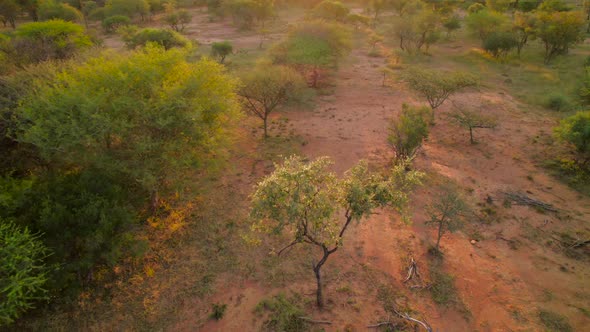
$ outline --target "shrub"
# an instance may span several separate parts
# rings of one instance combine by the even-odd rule
[[[51,59],[64,59],[72,57],[80,50],[93,45],[90,39],[84,32],[84,28],[79,25],[61,20],[50,20],[42,22],[35,22],[23,24],[16,29],[14,42],[15,48],[19,56],[20,62],[39,62]]]
[[[126,41],[127,46],[132,49],[141,46],[145,46],[149,43],[155,43],[162,46],[167,50],[176,47],[187,47],[191,44],[189,40],[175,31],[168,29],[147,28],[138,31],[133,35],[129,37]]]
[[[33,234],[26,228],[20,228],[8,221],[0,219],[0,327],[11,323],[27,310],[33,308],[35,302],[46,298],[46,287],[48,269],[43,261],[50,252],[39,239],[39,235]]]
[[[413,157],[422,144],[423,140],[428,137],[429,128],[429,124],[432,117],[432,111],[428,106],[416,107],[403,104],[401,113],[399,117],[391,122],[387,141],[394,151],[396,157],[396,161],[400,162]]]
[[[460,90],[469,87],[477,86],[477,81],[475,77],[468,73],[462,72],[447,72],[435,70],[416,68],[409,68],[406,73],[402,76],[412,89],[427,99],[432,109],[435,109],[442,105],[449,97]]]
[[[110,16],[121,15],[127,16],[131,18],[135,17],[139,14],[142,20],[142,22],[149,13],[150,6],[146,0],[111,0],[104,6],[106,13],[106,17]]]
[[[225,59],[228,55],[232,54],[233,50],[233,47],[230,41],[224,41],[222,42],[216,42],[212,43],[211,48],[211,55],[219,59],[220,63],[224,63]]]
[[[565,111],[570,109],[571,105],[571,103],[568,97],[562,94],[558,93],[554,93],[550,95],[549,96],[546,101],[546,107],[552,110],[557,111]]]
[[[472,4],[467,8],[468,13],[476,13],[480,11],[485,9],[485,6],[482,4],[477,2]]]
[[[38,15],[41,20],[60,19],[66,21],[74,22],[78,22],[82,21],[83,17],[81,12],[77,9],[68,4],[55,2],[54,0],[48,0],[41,2],[38,8]]]
[[[513,33],[509,32],[492,32],[484,38],[483,43],[483,49],[487,52],[493,56],[497,58],[501,56],[506,56],[508,52],[517,47],[518,45],[518,41]]]
[[[188,11],[183,9],[169,13],[164,17],[165,22],[175,31],[178,32],[184,31],[186,24],[190,23],[192,19],[192,15]]]
[[[215,303],[217,304],[213,304],[212,308],[212,312],[210,316],[213,319],[217,320],[221,320],[223,317],[227,308],[227,304],[221,304]]]
[[[496,12],[486,9],[471,13],[466,17],[466,24],[469,29],[472,33],[478,37],[483,41],[492,33],[495,32],[508,30],[508,18],[502,13]]]
[[[280,331],[291,332],[306,331],[308,326],[306,322],[300,318],[304,316],[302,308],[296,304],[299,298],[293,298],[289,299],[283,294],[279,294],[268,300],[264,300],[259,303],[256,308],[256,312],[261,313],[267,311],[271,312],[268,318],[264,323],[264,326],[267,331]]]
[[[105,32],[110,33],[111,33],[115,31],[119,28],[123,26],[126,26],[131,24],[131,20],[129,17],[122,15],[115,15],[104,19],[102,23],[103,29],[104,27]]]
[[[544,310],[540,310],[538,313],[539,318],[541,322],[545,327],[551,331],[568,332],[574,331],[573,330],[566,317],[554,312]]]
[[[316,18],[336,21],[341,23],[345,22],[350,12],[350,9],[338,1],[332,0],[324,0],[318,4],[313,8],[311,12],[311,16]]]
[[[574,115],[560,121],[560,124],[554,129],[554,133],[557,138],[574,146],[579,157],[578,164],[585,168],[590,158],[590,111],[585,111],[583,112],[579,112]]]

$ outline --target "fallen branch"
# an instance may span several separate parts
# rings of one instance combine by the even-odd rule
[[[518,205],[526,205],[541,208],[548,211],[553,212],[557,212],[559,211],[550,204],[531,198],[525,195],[520,193],[510,192],[504,192],[504,196],[514,202]]]
[[[387,321],[386,322],[382,322],[375,324],[366,326],[368,327],[366,328],[376,328],[386,325],[389,325],[393,326],[397,325],[391,322]]]
[[[394,309],[394,312],[401,317],[405,319],[419,324],[425,328],[427,332],[433,332],[433,330],[431,326],[425,322],[423,322],[417,319],[413,318],[406,313],[403,313],[403,314]]]
[[[330,325],[333,323],[329,321],[317,320],[316,320],[306,317],[299,317],[299,319],[303,320],[310,323],[317,324],[323,324]]]

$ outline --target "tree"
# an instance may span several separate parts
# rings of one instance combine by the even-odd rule
[[[473,76],[467,73],[461,72],[446,72],[434,70],[415,68],[410,68],[403,76],[404,80],[408,83],[411,88],[427,99],[430,105],[433,110],[437,108],[441,105],[453,94],[465,88],[476,86],[477,82]]]
[[[520,12],[515,12],[514,17],[512,31],[516,34],[517,44],[517,54],[520,56],[522,48],[526,45],[529,39],[535,38],[536,20],[536,16],[532,14],[528,13]]]
[[[30,18],[34,21],[38,21],[38,16],[37,11],[39,3],[39,0],[16,0],[18,4],[23,10],[27,12]]]
[[[180,32],[184,31],[186,25],[190,23],[192,19],[192,15],[186,10],[182,9],[180,10],[176,10],[168,13],[164,18],[167,24],[176,32]]]
[[[441,191],[427,208],[431,219],[426,222],[438,228],[437,235],[437,241],[434,249],[436,252],[440,252],[440,241],[445,232],[453,232],[462,226],[465,213],[469,210],[458,190],[449,184],[442,186]]]
[[[406,160],[413,158],[425,139],[429,136],[429,127],[432,117],[432,111],[428,106],[419,107],[411,106],[404,103],[399,117],[391,122],[387,139],[388,143],[394,150],[396,163],[402,163]]]
[[[223,64],[225,60],[225,58],[233,52],[233,48],[232,44],[228,41],[224,41],[222,42],[216,42],[212,43],[211,48],[211,52],[212,56],[219,58],[219,62]]]
[[[40,240],[38,234],[33,234],[26,228],[19,228],[13,223],[7,220],[0,219],[0,327],[11,323],[22,315],[25,311],[34,307],[35,302],[46,298],[46,286],[48,269],[44,262],[45,258],[51,253]]]
[[[311,72],[311,86],[315,88],[320,80],[320,71],[336,64],[339,59],[350,49],[350,33],[345,27],[339,24],[316,21],[312,21],[299,25],[292,30],[284,41],[274,46],[270,52],[273,63],[292,66],[306,76]]]
[[[35,63],[52,59],[65,59],[70,58],[82,49],[89,47],[93,44],[90,39],[84,32],[84,28],[79,25],[61,20],[51,20],[42,22],[35,22],[23,24],[16,29],[15,34],[16,38],[13,39],[14,46],[19,56],[20,63]]]
[[[169,29],[147,28],[126,35],[124,39],[128,47],[132,49],[145,46],[150,43],[154,43],[163,47],[167,50],[177,47],[178,48],[184,48],[190,46],[190,41],[179,33]]]
[[[457,15],[453,15],[443,20],[443,26],[447,31],[447,37],[450,37],[452,33],[453,32],[460,29],[461,27],[461,21],[459,16]]]
[[[18,5],[15,0],[5,0],[0,3],[0,18],[2,21],[5,28],[7,24],[10,24],[13,29],[17,27],[15,21],[19,13],[20,9]]]
[[[144,21],[146,17],[149,13],[150,7],[146,0],[108,0],[105,6],[106,16],[122,15],[127,16],[131,18],[136,17],[136,15],[140,15],[142,21]]]
[[[583,40],[584,36],[584,28],[585,22],[581,12],[553,12],[549,13],[543,12],[537,12],[538,25],[536,31],[536,36],[541,40],[545,47],[545,54],[544,59],[546,64],[558,55],[566,54],[570,48]]]
[[[538,7],[538,11],[551,12],[562,12],[569,11],[572,9],[571,8],[568,4],[561,0],[545,0],[540,3]]]
[[[519,41],[515,35],[511,32],[493,32],[486,37],[483,42],[483,49],[490,54],[495,58],[504,57],[513,49],[519,46]]]
[[[153,208],[157,207],[159,189],[177,178],[181,171],[205,166],[223,146],[230,129],[240,115],[236,93],[237,82],[225,73],[224,67],[206,58],[190,64],[186,60],[188,49],[165,50],[154,45],[147,45],[144,49],[121,55],[109,53],[73,67],[53,80],[38,87],[35,94],[24,101],[18,112],[20,123],[18,141],[34,145],[44,160],[63,169],[96,169],[117,177],[127,186],[151,194]]]
[[[466,24],[469,30],[483,41],[493,32],[510,30],[508,28],[508,18],[501,13],[496,12],[489,10],[485,9],[470,13],[466,19]]]
[[[258,6],[256,2],[252,0],[235,0],[230,2],[228,7],[233,19],[234,23],[240,27],[240,28],[249,30],[253,27],[256,17],[257,8]]]
[[[102,23],[102,25],[106,33],[111,33],[117,31],[120,27],[125,26],[127,26],[131,24],[131,20],[129,17],[122,15],[115,15],[104,19]]]
[[[417,51],[421,51],[425,45],[428,50],[429,45],[435,42],[439,39],[439,15],[430,9],[424,9],[413,15],[409,15],[396,22],[394,29],[394,33],[399,40],[399,45],[400,49],[410,52]]]
[[[69,4],[56,2],[53,0],[45,0],[39,5],[38,12],[39,18],[42,20],[60,19],[66,21],[75,22],[79,22],[83,20],[83,16],[81,12],[77,9]]]
[[[571,144],[575,149],[578,156],[577,163],[584,168],[590,160],[590,111],[584,111],[582,112],[578,112],[574,115],[560,121],[560,123],[554,130],[555,136],[561,141]]]
[[[485,128],[490,129],[496,127],[496,120],[488,116],[486,116],[478,112],[461,108],[460,108],[451,114],[449,116],[452,121],[458,125],[469,130],[471,144],[476,144],[473,136],[473,129],[481,128]]]
[[[323,307],[321,269],[329,257],[343,245],[344,236],[351,223],[360,221],[371,215],[375,209],[388,206],[404,213],[409,201],[409,191],[420,182],[421,173],[413,171],[406,172],[403,165],[396,166],[385,176],[371,173],[366,162],[362,161],[345,173],[344,177],[340,179],[328,169],[332,163],[328,157],[322,157],[307,163],[300,157],[293,156],[286,159],[282,165],[277,165],[274,172],[258,183],[252,196],[251,216],[254,220],[253,229],[272,231],[279,233],[286,229],[293,237],[292,242],[277,252],[279,255],[289,248],[301,243],[309,244],[319,249],[322,257],[312,264],[317,283],[316,300],[318,307]]]
[[[315,18],[329,20],[338,22],[342,23],[346,22],[348,16],[351,10],[340,2],[335,0],[324,0],[315,6],[311,11],[311,16]]]
[[[247,111],[263,120],[264,132],[264,138],[268,137],[267,130],[267,121],[268,117],[272,112],[297,94],[304,86],[304,80],[295,70],[282,66],[267,66],[263,67],[259,67],[247,73],[242,79],[242,87],[238,93],[244,100],[243,105]]]

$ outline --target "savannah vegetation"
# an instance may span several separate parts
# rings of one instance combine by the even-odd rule
[[[256,0],[0,0],[0,294],[0,329],[16,330],[145,329],[234,329],[280,331],[308,331],[326,327],[347,330],[372,328],[405,331],[437,329],[470,330],[511,328],[569,331],[582,329],[590,322],[584,274],[590,260],[590,233],[587,226],[590,189],[590,2],[569,0],[491,0],[437,1],[425,0],[301,1]],[[482,314],[484,301],[500,313],[494,322]],[[521,290],[518,282],[530,283],[530,289]],[[531,304],[524,308],[516,299],[524,299]]]

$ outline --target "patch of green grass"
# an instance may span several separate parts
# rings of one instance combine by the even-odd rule
[[[300,332],[299,331],[308,331],[308,323],[300,318],[304,316],[304,312],[300,305],[301,299],[296,295],[290,298],[281,293],[269,299],[265,299],[258,304],[255,309],[255,313],[261,315],[268,312],[268,319],[263,323],[264,330],[271,331]]]
[[[537,313],[541,322],[547,329],[547,331],[556,332],[569,332],[573,331],[573,330],[566,317],[554,312],[545,310],[541,310]]]
[[[581,169],[574,161],[566,159],[561,159],[559,160],[546,160],[543,164],[550,172],[553,176],[579,192],[587,196],[590,196],[590,171],[588,170]]]
[[[455,285],[455,277],[443,271],[437,263],[430,265],[430,276],[431,282],[430,293],[433,301],[439,305],[446,307],[453,307],[463,314],[466,319],[471,318],[471,313],[462,300]]]
[[[227,308],[227,304],[215,303],[217,304],[213,304],[212,308],[212,312],[210,316],[213,319],[217,320],[221,320],[223,317]]]

